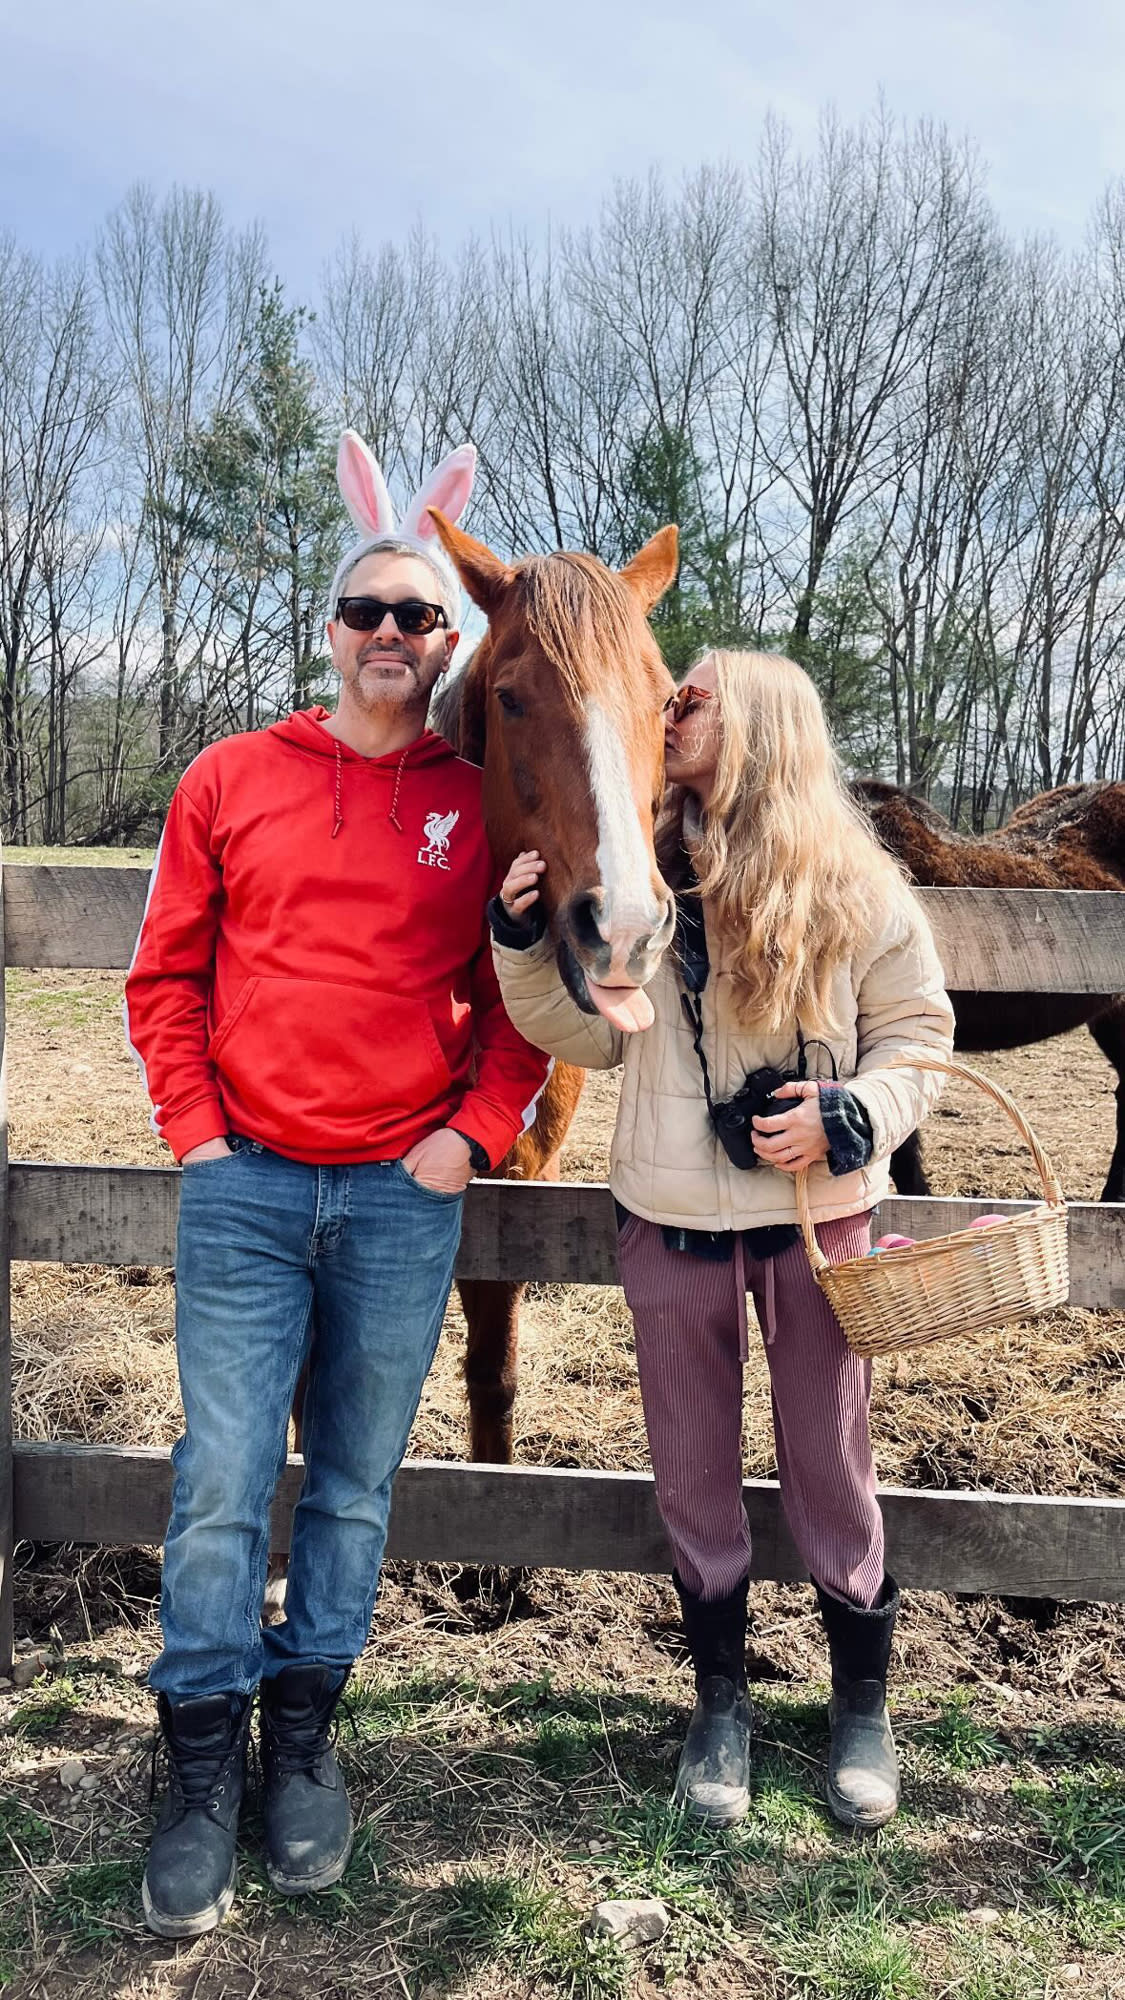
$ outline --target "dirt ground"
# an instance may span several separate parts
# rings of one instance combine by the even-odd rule
[[[270,1996],[405,1993],[410,1999],[673,1994],[749,2000],[806,1992],[835,2000],[1042,2000],[1071,1989],[1110,2000],[1125,1995],[1125,1619],[1120,1608],[913,1596],[903,1612],[895,1685],[910,1808],[892,1834],[865,1847],[830,1831],[816,1802],[823,1742],[823,1645],[803,1587],[757,1586],[751,1658],[763,1764],[752,1819],[741,1842],[686,1834],[662,1806],[674,1765],[686,1685],[670,1590],[662,1579],[477,1572],[391,1565],[358,1686],[356,1736],[343,1738],[349,1778],[371,1828],[343,1891],[315,1911],[278,1903],[248,1858],[238,1917],[215,1939],[175,1951],[139,1928],[134,1900],[145,1835],[150,1699],[138,1683],[157,1643],[153,1552],[21,1551],[17,1626],[25,1643],[54,1649],[51,1672],[28,1693],[0,1690],[0,1893],[19,1914],[0,1918],[0,1983],[19,1996]],[[880,1478],[889,1483],[1067,1494],[1125,1494],[1125,1316],[1068,1311],[982,1344],[953,1343],[877,1366],[873,1423]],[[160,1272],[21,1266],[15,1271],[16,1423],[20,1436],[170,1443],[178,1429],[170,1280]],[[13,1158],[164,1164],[121,1032],[118,974],[8,974]],[[516,1454],[522,1463],[644,1467],[644,1435],[624,1302],[613,1288],[533,1288],[524,1315]],[[1112,1076],[1086,1034],[981,1061],[1023,1104],[1075,1199],[1095,1198],[1113,1144]],[[934,1192],[1006,1197],[1031,1193],[1029,1157],[999,1111],[957,1086],[926,1129]],[[672,1942],[627,1961],[588,1942],[577,1923],[599,1895],[654,1892],[672,1909]],[[459,1311],[454,1304],[410,1444],[416,1455],[461,1457],[465,1438]],[[606,1076],[591,1078],[562,1162],[567,1178],[603,1179],[617,1086]],[[775,1472],[764,1362],[749,1366],[744,1422],[748,1472]],[[95,1782],[71,1794],[58,1780],[69,1757]]]

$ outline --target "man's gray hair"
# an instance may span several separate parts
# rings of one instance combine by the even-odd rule
[[[337,599],[342,595],[348,578],[359,563],[372,554],[400,554],[412,557],[426,564],[432,573],[437,587],[436,598],[444,610],[450,629],[459,628],[461,611],[461,588],[455,570],[438,544],[393,534],[383,534],[356,545],[340,561],[332,581],[328,611],[328,619],[335,619]]]

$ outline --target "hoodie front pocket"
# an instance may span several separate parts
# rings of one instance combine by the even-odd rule
[[[258,1137],[287,1136],[294,1145],[306,1134],[323,1146],[333,1133],[344,1143],[376,1144],[383,1133],[405,1118],[414,1118],[446,1098],[453,1080],[425,1002],[367,986],[297,979],[257,978],[248,981],[216,1032],[209,1051],[228,1089],[251,1116],[250,1127]]]

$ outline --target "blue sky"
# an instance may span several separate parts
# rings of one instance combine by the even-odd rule
[[[772,107],[806,140],[828,102],[850,120],[872,107],[880,87],[895,113],[943,121],[975,139],[989,165],[993,200],[1012,231],[1049,230],[1074,243],[1105,180],[1125,172],[1125,7],[1117,0],[804,0],[784,7],[752,0],[567,0],[543,7],[534,0],[418,0],[393,7],[347,0],[193,0],[183,9],[157,0],[55,0],[51,6],[8,0],[0,26],[0,223],[28,246],[53,253],[83,244],[134,179],[213,187],[233,221],[263,220],[278,268],[298,291],[315,292],[319,270],[341,236],[354,228],[369,242],[403,234],[419,217],[447,245],[500,224],[578,223],[593,217],[614,176],[753,157],[764,114]]]

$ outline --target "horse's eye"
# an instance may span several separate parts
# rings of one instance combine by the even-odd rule
[[[512,692],[506,688],[498,688],[497,697],[502,707],[507,714],[516,717],[522,716],[524,712],[523,707]]]

